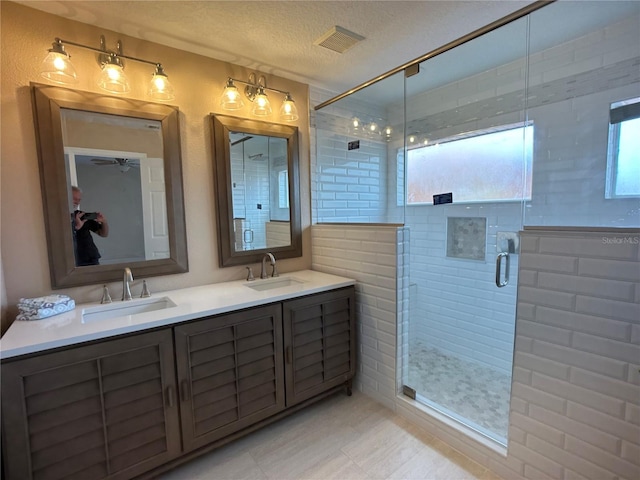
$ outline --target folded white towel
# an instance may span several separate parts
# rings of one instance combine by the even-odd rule
[[[75,301],[66,295],[54,294],[52,295],[28,299],[29,298],[21,298],[18,304],[19,313],[16,319],[22,321],[43,319],[75,309]]]

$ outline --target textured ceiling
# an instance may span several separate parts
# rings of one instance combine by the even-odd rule
[[[154,42],[295,80],[340,93],[401,65],[527,5],[533,1],[503,1],[23,1],[19,3],[67,18]],[[317,46],[312,43],[336,24],[362,36],[364,40],[342,54]]]

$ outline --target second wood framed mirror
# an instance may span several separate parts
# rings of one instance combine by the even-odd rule
[[[214,170],[217,199],[217,214],[219,229],[219,263],[221,267],[258,263],[266,252],[273,253],[277,259],[302,256],[302,244],[299,179],[298,127],[214,114],[210,114],[213,132]]]

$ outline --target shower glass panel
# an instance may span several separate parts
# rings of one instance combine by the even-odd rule
[[[316,154],[312,161],[312,200],[314,223],[395,223],[400,224],[404,222],[404,211],[401,199],[404,177],[398,177],[398,158],[402,164],[404,121],[404,72],[400,72],[315,112]]]
[[[515,318],[518,259],[518,232],[522,229],[523,202],[531,196],[531,159],[535,126],[525,116],[527,20],[521,19],[421,63],[419,74],[407,78],[405,223],[410,229],[409,262],[410,275],[407,355],[403,356],[403,389],[420,402],[502,444],[507,440]]]
[[[531,54],[529,60],[528,117],[535,125],[535,150],[533,184],[533,195],[525,210],[524,226],[639,227],[640,220],[640,2],[611,1],[605,2],[557,2],[531,14],[530,33]]]

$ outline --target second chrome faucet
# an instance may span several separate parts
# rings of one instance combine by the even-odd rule
[[[131,282],[133,282],[133,276],[130,268],[124,268],[123,286],[123,290],[122,299],[124,301],[128,300],[132,300],[131,292],[130,287]]]
[[[279,275],[276,268],[276,260],[272,253],[265,253],[262,259],[262,264],[260,278],[263,279],[268,278],[268,275],[266,271],[266,264],[267,258],[270,262],[271,267],[272,265],[272,270],[271,277],[278,277]]]

